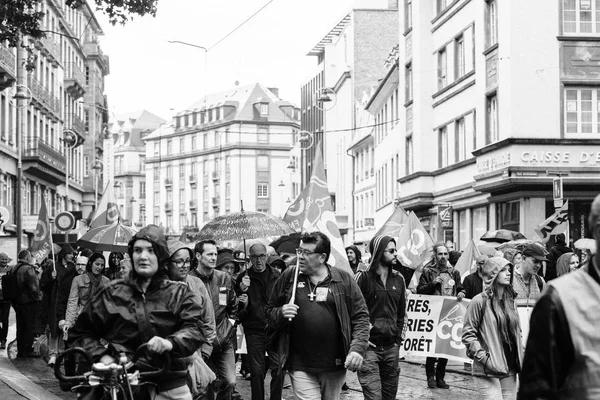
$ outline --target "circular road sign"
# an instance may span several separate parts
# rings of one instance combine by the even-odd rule
[[[55,218],[55,226],[60,230],[65,232],[70,230],[74,228],[75,226],[75,217],[69,212],[64,211],[58,214]]]

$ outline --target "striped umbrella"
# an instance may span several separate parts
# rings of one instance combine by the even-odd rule
[[[246,211],[241,211],[217,217],[206,224],[199,232],[197,236],[198,240],[211,239],[216,241],[239,240],[262,238],[286,235],[292,233],[293,229],[285,222],[282,219],[267,213]]]
[[[93,251],[122,252],[127,252],[127,244],[137,231],[130,227],[124,225],[118,220],[115,224],[105,225],[90,230],[83,235],[76,243],[76,245]]]

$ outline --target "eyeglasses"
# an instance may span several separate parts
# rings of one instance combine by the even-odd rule
[[[178,260],[174,260],[172,261],[176,266],[180,268],[187,264],[188,265],[192,264],[191,263],[191,259],[189,258],[185,260],[180,259]]]
[[[266,253],[261,255],[250,255],[250,258],[253,259],[266,259],[267,257]]]
[[[394,254],[398,253],[397,249],[392,249],[388,250],[386,250],[384,251],[390,254]]]
[[[297,248],[296,251],[297,256],[302,256],[306,257],[313,254],[319,254],[321,253],[309,251],[305,249],[299,248]]]
[[[477,265],[481,265],[480,266],[485,264],[485,262],[477,262]]]

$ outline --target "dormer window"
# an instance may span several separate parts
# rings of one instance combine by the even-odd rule
[[[269,112],[269,104],[267,103],[260,103],[260,115],[265,117],[268,116]]]

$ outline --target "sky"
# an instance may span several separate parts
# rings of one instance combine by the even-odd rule
[[[143,109],[167,119],[198,101],[205,94],[230,89],[238,82],[242,85],[259,82],[267,87],[279,87],[281,98],[300,105],[300,86],[316,73],[317,58],[305,56],[353,7],[363,7],[383,0],[274,0],[263,10],[229,37],[213,47],[211,47],[270,0],[160,0],[156,17],[136,17],[124,26],[111,26],[103,14],[97,15],[105,34],[101,39],[101,47],[110,60],[110,72],[106,79],[105,92],[108,97],[110,114],[117,114]],[[180,41],[208,48],[207,52],[200,48],[168,42]]]

